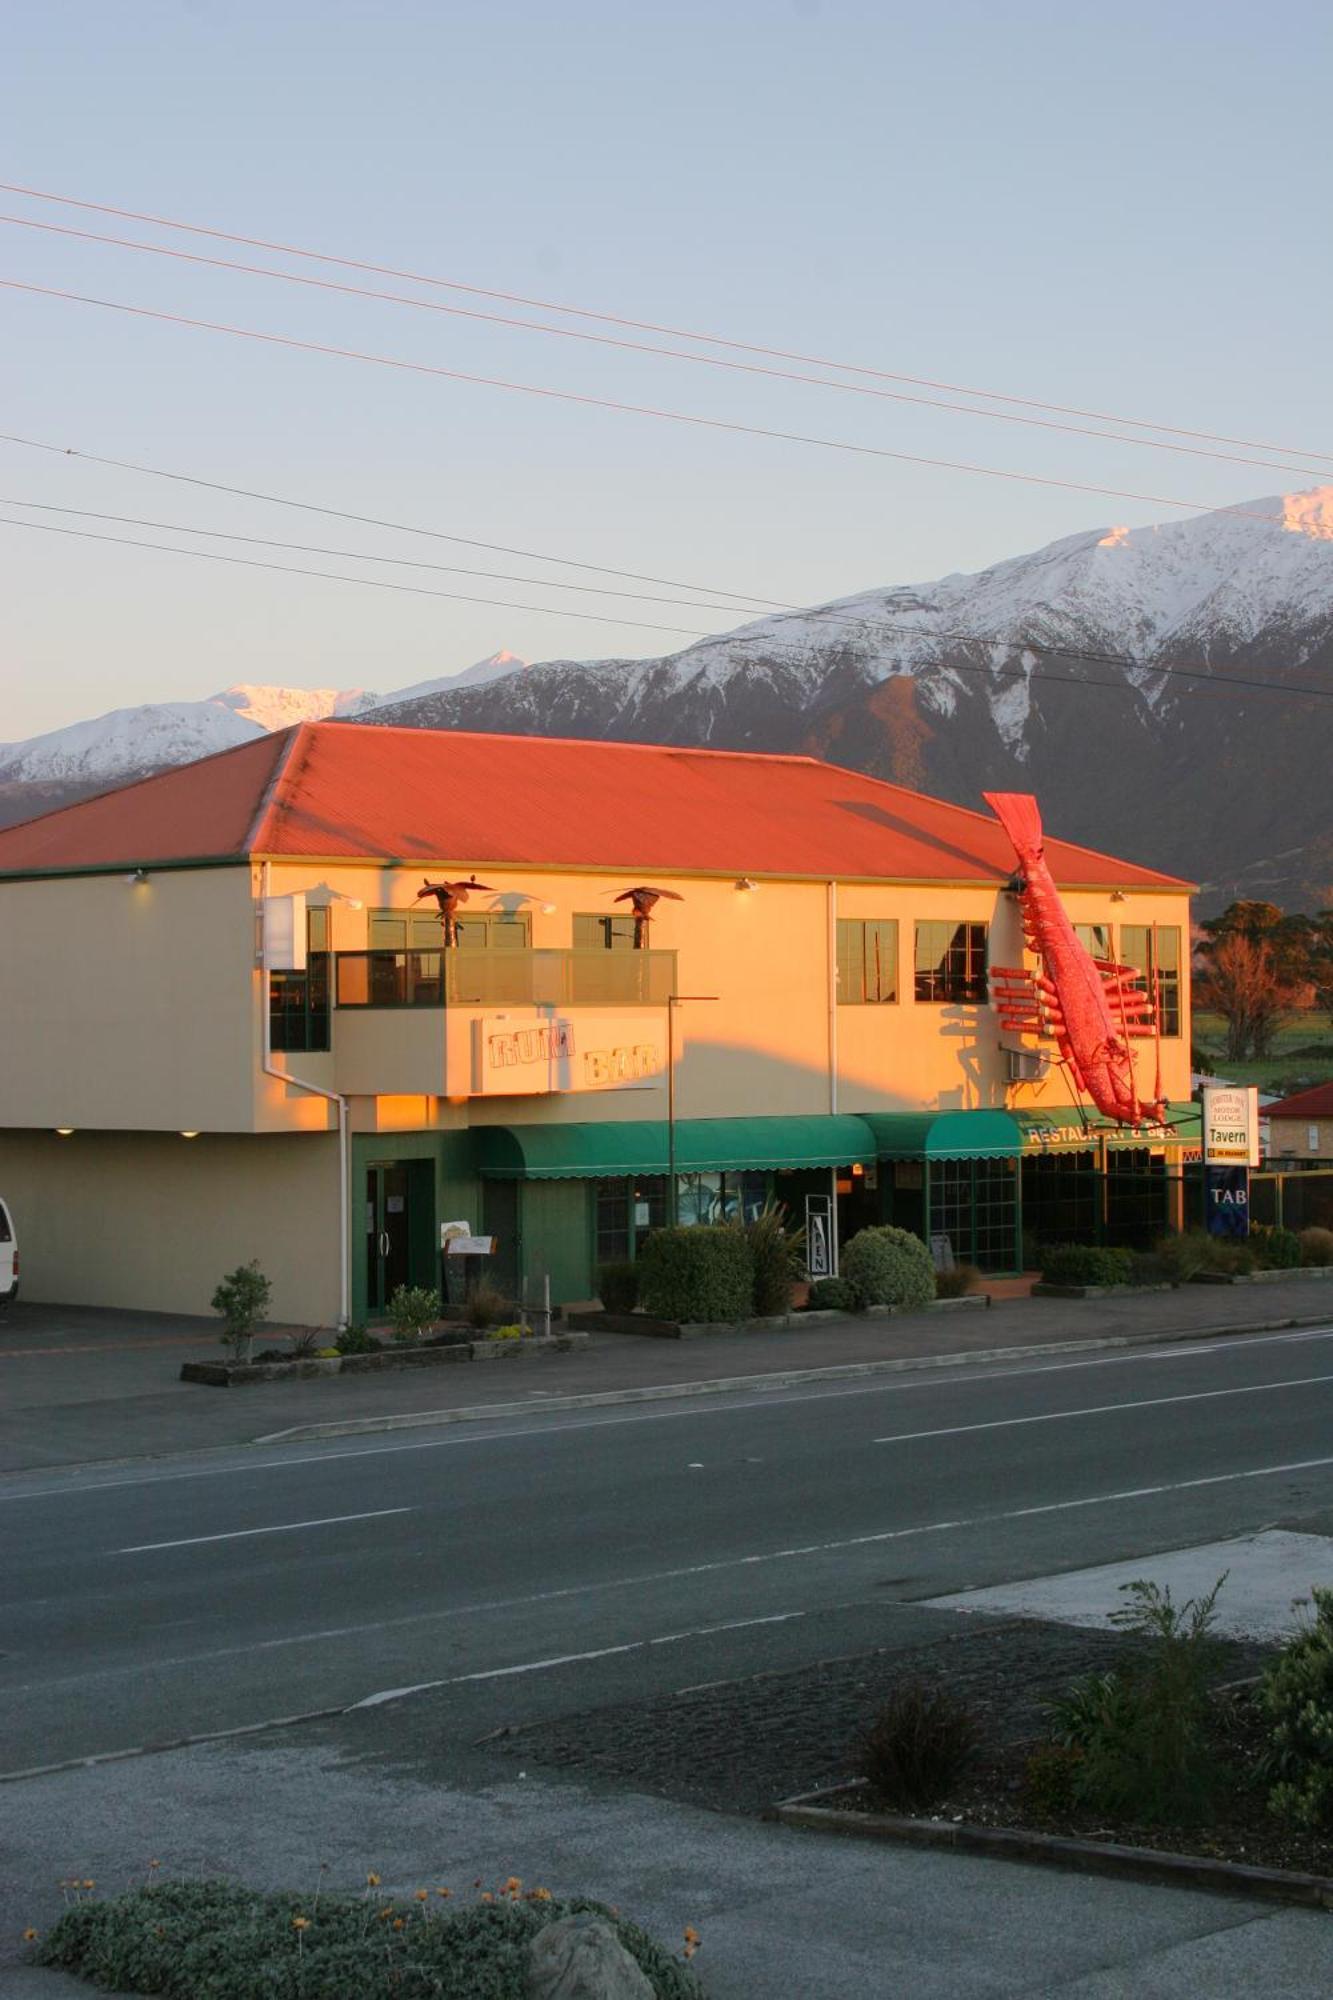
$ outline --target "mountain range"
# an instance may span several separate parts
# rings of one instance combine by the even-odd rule
[[[883,588],[763,618],[657,659],[554,660],[528,666],[502,653],[465,672],[376,697],[362,690],[313,692],[236,687],[211,701],[126,710],[0,750],[0,819],[16,818],[17,794],[77,782],[83,790],[292,721],[302,700],[368,723],[806,752],[973,806],[983,789],[1034,790],[1059,834],[1200,881],[1204,911],[1242,894],[1309,909],[1333,903],[1333,485],[1142,528],[1096,527],[976,573]],[[219,741],[190,737],[201,710]]]

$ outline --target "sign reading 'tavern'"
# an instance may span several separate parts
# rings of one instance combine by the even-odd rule
[[[472,1095],[519,1095],[650,1087],[664,1080],[666,1065],[663,1028],[651,1013],[606,1014],[581,1010],[574,1016],[535,1018],[511,1014],[483,1015],[473,1023]]]

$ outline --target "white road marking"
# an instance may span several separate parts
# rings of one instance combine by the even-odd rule
[[[1333,1382],[1333,1374],[1307,1378],[1295,1378],[1277,1383],[1233,1387],[1204,1392],[1194,1392],[1006,1419],[884,1436],[872,1440],[876,1444],[890,1444],[1075,1419],[1100,1414],[1128,1412],[1154,1407],[1278,1391]]]
[[[349,1711],[375,1707],[418,1693],[446,1687],[513,1677],[601,1659],[728,1632],[795,1621],[808,1615],[804,1610],[783,1613],[707,1626],[618,1644],[596,1649],[479,1671],[378,1692],[351,1704]]]
[[[135,1545],[117,1550],[118,1554],[152,1552],[221,1541],[297,1531],[304,1529],[403,1514],[417,1509],[403,1506],[334,1517],[328,1517],[285,1524],[281,1524],[142,1545]]]
[[[245,1457],[241,1462],[220,1466],[190,1466],[146,1471],[124,1479],[91,1479],[26,1491],[0,1492],[0,1504],[98,1493],[123,1488],[210,1477],[249,1476],[268,1471],[358,1459],[561,1435],[565,1432],[783,1408],[790,1404],[842,1399],[862,1395],[948,1389],[1086,1369],[1136,1363],[1157,1350],[1140,1346],[1078,1361],[1032,1363],[1019,1367],[990,1366],[970,1371],[933,1369],[909,1380],[864,1378],[843,1389],[804,1393],[800,1384],[770,1390],[743,1401],[688,1397],[688,1385],[681,1385],[683,1407],[626,1416],[608,1415],[561,1423],[559,1410],[549,1412],[554,1421],[521,1429],[480,1430],[395,1444],[330,1451],[313,1450],[281,1459],[260,1458],[258,1445],[235,1446]],[[1238,1335],[1228,1347],[1190,1346],[1176,1350],[1172,1359],[1219,1353],[1242,1355],[1252,1348],[1298,1341],[1333,1339],[1332,1328],[1263,1336]],[[21,1479],[38,1475],[19,1472],[2,1476]]]
[[[864,1534],[839,1540],[790,1547],[626,1577],[574,1585],[506,1600],[486,1601],[359,1624],[302,1633],[170,1659],[153,1659],[153,1671],[199,1666],[215,1660],[390,1631],[416,1625],[523,1608],[528,1606],[725,1572],[890,1543],[901,1540],[1141,1499],[1333,1466],[1333,1455],[1052,1502],[970,1517],[961,1517]],[[13,1695],[98,1680],[140,1675],[145,1668],[136,1662],[86,1675],[44,1676],[38,1683],[0,1687],[0,1694]]]

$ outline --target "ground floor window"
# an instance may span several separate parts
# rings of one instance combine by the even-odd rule
[[[595,1260],[597,1264],[621,1261],[636,1256],[649,1232],[664,1225],[666,1220],[666,1180],[664,1176],[640,1176],[632,1178],[607,1178],[594,1183],[595,1211]]]
[[[1110,1245],[1146,1249],[1162,1234],[1168,1225],[1166,1163],[1164,1156],[1143,1148],[1116,1148],[1107,1152],[1104,1218],[1104,1238]]]
[[[683,1226],[710,1225],[752,1221],[765,1207],[768,1197],[768,1176],[763,1171],[694,1173],[677,1176],[677,1208],[679,1224]]]
[[[1039,1247],[1046,1244],[1076,1242],[1092,1243],[1097,1240],[1098,1183],[1095,1152],[1089,1150],[1064,1153],[1051,1153],[1025,1158],[1022,1163],[1022,1193],[1025,1267],[1035,1267]]]
[[[1012,1158],[930,1161],[929,1236],[946,1236],[956,1262],[974,1264],[984,1271],[1012,1270],[1017,1262],[1018,1162]]]

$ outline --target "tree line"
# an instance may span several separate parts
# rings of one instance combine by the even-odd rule
[[[1220,916],[1203,922],[1195,952],[1194,999],[1196,1008],[1221,1015],[1226,1025],[1225,1055],[1232,1060],[1266,1056],[1280,1027],[1297,1011],[1316,1009],[1333,1018],[1333,909],[1314,914],[1286,913],[1268,901],[1234,901]]]

